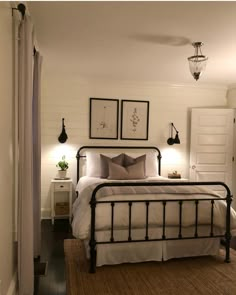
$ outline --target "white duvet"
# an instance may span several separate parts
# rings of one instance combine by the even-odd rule
[[[141,200],[189,199],[210,198],[217,197],[219,200],[214,202],[214,225],[225,231],[226,211],[226,204],[224,200],[220,200],[220,195],[213,194],[213,192],[205,188],[198,186],[173,186],[161,187],[152,188],[151,192],[144,187],[139,187],[136,193],[131,187],[127,193],[123,187],[116,190],[111,188],[99,190],[97,194],[96,199],[100,201],[107,200]],[[72,224],[73,234],[76,238],[84,239],[88,239],[90,235],[91,210],[90,205],[91,195],[93,190],[98,184],[106,182],[112,182],[116,183],[116,181],[85,176],[81,178],[76,188],[79,194],[73,206],[73,220]],[[96,230],[109,230],[111,223],[111,204],[97,204],[96,209]],[[128,203],[116,203],[114,209],[114,230],[119,229],[127,229],[129,222],[129,208]],[[136,203],[134,202],[132,206],[132,219],[131,217],[132,228],[145,228],[146,220],[146,207],[145,203]],[[155,227],[162,226],[163,218],[163,203],[149,203],[149,219],[148,221],[149,227]],[[195,202],[184,202],[182,206],[182,227],[195,226]],[[211,219],[211,201],[200,201],[198,207],[198,221],[199,225],[210,225]],[[179,206],[178,202],[171,202],[166,205],[166,226],[178,226],[179,222]],[[161,177],[150,177],[144,180],[134,180],[129,182],[168,181],[168,179]],[[231,229],[236,230],[236,213],[231,207]],[[120,181],[117,182],[127,182],[128,181]],[[114,191],[117,194],[113,195]]]

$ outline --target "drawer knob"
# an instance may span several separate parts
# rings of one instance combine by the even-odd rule
[[[59,186],[62,188],[65,186],[61,185]]]

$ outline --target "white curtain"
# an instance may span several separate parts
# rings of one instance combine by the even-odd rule
[[[29,16],[25,15],[19,27],[19,38],[18,75],[19,81],[18,85],[19,113],[19,128],[18,132],[19,136],[19,185],[18,208],[18,273],[19,295],[33,295],[34,291],[34,256],[40,255],[40,165],[40,115],[40,82],[41,60],[40,54],[36,52],[34,59],[33,56],[34,47],[33,42],[33,26]]]
[[[41,77],[41,70],[42,58],[39,53],[40,52],[35,51],[34,58],[33,86],[33,109],[32,107],[33,115],[33,188],[34,192],[33,199],[33,209],[34,217],[33,215],[34,223],[34,257],[40,256],[41,246],[41,122],[40,111],[41,107],[40,102]]]

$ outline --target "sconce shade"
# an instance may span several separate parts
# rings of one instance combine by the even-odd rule
[[[192,44],[195,49],[194,55],[190,57],[188,57],[190,71],[195,80],[197,81],[202,73],[204,72],[208,58],[202,54],[201,47],[204,44],[201,42],[194,42]]]
[[[180,144],[180,140],[178,134],[178,133],[177,131],[174,141],[175,144]]]
[[[173,145],[174,143],[174,138],[169,138],[167,141],[167,142],[169,145]]]
[[[58,141],[61,143],[65,143],[68,137],[65,130],[64,119],[63,117],[62,120],[62,129],[61,133],[58,138]]]
[[[176,129],[173,123],[171,123],[171,136],[172,137],[168,138],[167,143],[170,145],[176,144],[180,144],[180,141],[178,133],[179,133]],[[176,133],[175,138],[173,138],[173,128],[175,129]]]

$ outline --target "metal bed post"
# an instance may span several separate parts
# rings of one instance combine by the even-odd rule
[[[231,239],[230,224],[230,212],[231,208],[232,196],[230,193],[229,189],[227,187],[227,192],[226,201],[227,205],[226,214],[226,225],[225,242],[225,247],[226,251],[225,262],[229,263],[230,261],[230,243]]]
[[[90,202],[91,210],[91,235],[89,244],[90,248],[90,273],[95,273],[96,271],[96,248],[95,229],[95,217],[96,201],[96,195],[97,189],[96,187],[92,194],[92,197]]]

